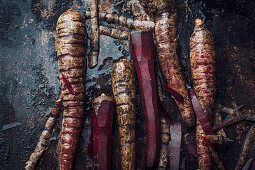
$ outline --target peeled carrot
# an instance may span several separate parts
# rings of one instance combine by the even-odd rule
[[[155,71],[155,49],[152,32],[135,31],[131,33],[130,44],[132,56],[132,59],[134,62],[135,67],[138,80],[143,109],[145,118],[146,128],[147,145],[145,157],[145,166],[149,168],[156,167],[159,158],[160,146],[160,126],[159,105],[157,89],[157,83]]]
[[[108,170],[111,168],[111,155],[112,133],[112,128],[113,118],[115,110],[115,102],[109,97],[104,94],[103,94],[92,101],[92,108],[91,117],[92,125],[93,147],[93,148],[94,169],[103,170],[103,169]]]

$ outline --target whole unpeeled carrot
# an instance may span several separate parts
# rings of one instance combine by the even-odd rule
[[[40,136],[39,140],[36,147],[34,151],[31,155],[29,159],[26,163],[25,169],[28,170],[33,170],[35,169],[39,159],[40,159],[43,154],[47,148],[47,147],[49,144],[50,138],[52,135],[53,128],[61,110],[63,95],[60,95],[60,99],[57,100],[56,103],[55,107],[51,110],[50,115],[47,121],[46,122],[45,127],[43,131]]]
[[[135,113],[136,103],[136,94],[135,75],[135,71],[132,64],[124,59],[121,59],[119,62],[115,63],[113,67],[111,76],[112,80],[112,88],[114,96],[116,103],[117,115],[119,130],[119,134],[121,149],[121,170],[135,170],[135,122],[136,118]]]
[[[64,110],[63,115],[62,130],[60,148],[60,170],[70,170],[72,169],[78,146],[79,139],[81,130],[83,123],[84,110],[85,100],[85,86],[86,60],[87,35],[86,30],[85,19],[77,10],[69,9],[58,18],[56,29],[56,35],[57,35],[55,44],[56,50],[58,57],[58,61],[61,80],[61,86],[62,94],[64,95],[63,100]]]
[[[190,58],[192,75],[194,87],[195,92],[199,102],[204,112],[210,120],[212,120],[215,104],[215,90],[216,92],[215,83],[215,71],[216,73],[215,64],[215,52],[213,38],[211,32],[205,28],[205,25],[203,21],[199,19],[195,19],[195,26],[194,31],[190,39]],[[201,122],[197,121],[196,135],[197,143],[197,149],[199,157],[199,165],[201,169],[210,169],[211,165],[210,151],[206,145],[202,136],[205,135],[204,131],[201,125]]]

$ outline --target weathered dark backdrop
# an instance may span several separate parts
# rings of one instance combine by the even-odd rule
[[[54,44],[55,40],[55,28],[58,17],[73,4],[70,0],[0,0],[0,169],[8,169],[13,170],[22,169],[36,145],[49,113],[60,93],[57,60]],[[218,0],[214,1],[190,0],[177,0],[178,13],[179,47],[178,52],[187,82],[192,85],[189,64],[189,38],[193,31],[194,19],[198,17],[206,21],[207,26],[213,33],[216,47],[217,63],[217,102],[230,107],[234,107],[241,104],[246,104],[246,111],[254,112],[255,92],[255,0]],[[85,153],[90,131],[90,104],[92,99],[104,92],[112,97],[110,76],[112,64],[118,59],[129,55],[128,41],[115,40],[101,35],[99,65],[93,69],[87,69],[87,104],[83,132],[81,136],[80,145],[74,169],[83,169],[92,167],[91,161]],[[252,123],[245,122],[226,128],[227,135],[235,141],[219,149],[219,155],[223,157],[223,162],[228,169],[233,169],[237,160],[243,140]],[[58,160],[61,117],[56,126],[49,148],[40,161],[38,169],[58,169]],[[137,108],[137,167],[141,162],[141,158],[146,142],[144,127],[144,120],[138,93]],[[120,14],[131,15],[129,7],[125,0],[114,0],[114,11]],[[118,132],[115,128],[114,145],[112,153],[113,157],[113,169],[119,169],[118,140]],[[187,169],[197,169],[196,158],[189,156],[183,146],[181,159],[187,158]],[[78,0],[76,8],[83,14],[90,4],[84,0]],[[19,126],[1,132],[1,127],[12,122],[21,122]],[[170,114],[178,115],[175,105],[171,104],[168,109]],[[254,146],[250,151],[249,158],[255,157]],[[166,98],[165,104],[173,101],[166,92]],[[185,127],[182,133],[187,133]],[[89,31],[89,20],[88,23],[88,33]],[[187,131],[194,131],[193,128]],[[179,116],[175,120],[180,120]]]

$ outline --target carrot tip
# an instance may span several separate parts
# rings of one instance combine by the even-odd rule
[[[121,58],[120,61],[127,61],[127,59],[125,58]]]
[[[195,27],[202,27],[200,26],[204,25],[204,23],[201,19],[197,18],[195,21]]]
[[[203,134],[201,135],[204,140],[206,143],[210,144],[210,141],[205,134]]]

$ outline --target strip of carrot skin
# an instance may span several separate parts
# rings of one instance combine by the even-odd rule
[[[76,94],[73,88],[70,83],[66,78],[64,74],[62,72],[62,79],[65,84],[70,92],[75,95]]]

